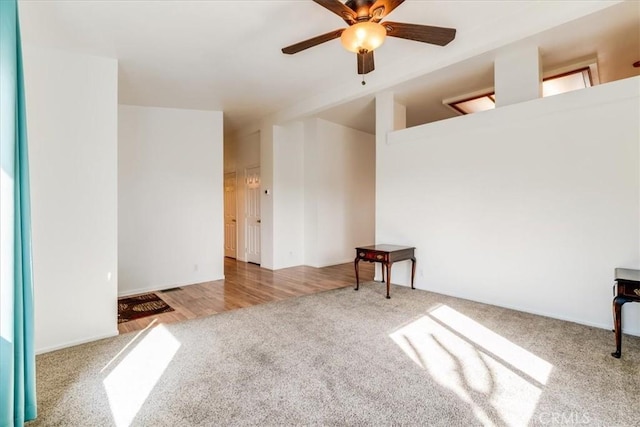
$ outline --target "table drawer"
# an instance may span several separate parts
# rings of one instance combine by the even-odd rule
[[[363,260],[370,261],[381,262],[385,262],[389,259],[387,254],[373,251],[365,251],[361,250],[359,251],[358,252],[358,257]]]
[[[640,298],[640,283],[636,282],[623,282],[619,282],[619,287],[618,291],[620,295],[636,298]]]

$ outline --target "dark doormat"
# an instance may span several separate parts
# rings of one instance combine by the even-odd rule
[[[145,294],[131,297],[122,298],[118,300],[118,323],[123,323],[132,320],[153,315],[174,311],[169,305],[154,293]]]

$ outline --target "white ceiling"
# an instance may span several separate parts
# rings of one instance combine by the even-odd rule
[[[640,59],[640,2],[635,1],[623,3],[534,35],[518,42],[528,44],[533,43],[540,47],[544,73],[585,61],[596,60],[599,72],[600,84],[633,76],[640,75],[640,68],[635,68],[631,65]],[[493,50],[394,86],[393,90],[398,100],[407,107],[407,126],[413,126],[454,117],[459,114],[443,104],[442,100],[459,97],[493,87],[493,62],[498,50]],[[371,133],[375,133],[375,104],[373,96],[368,96],[319,112],[319,117]]]
[[[280,121],[314,113],[357,128],[370,130],[374,91],[399,85],[397,91],[416,112],[424,108],[417,99],[436,99],[433,81],[441,88],[450,87],[471,88],[490,80],[491,51],[505,44],[529,37],[567,21],[615,5],[618,1],[417,1],[408,0],[389,16],[389,20],[458,28],[457,38],[445,48],[390,37],[376,53],[376,71],[367,75],[368,86],[361,86],[354,55],[344,50],[337,39],[291,56],[280,53],[282,47],[345,26],[340,18],[309,0],[109,1],[23,0],[19,2],[23,41],[28,43],[119,59],[119,103],[128,104],[224,111],[226,131],[242,131],[269,114]],[[632,16],[626,24],[614,23],[613,27],[628,26],[622,34],[636,42],[625,42],[623,50],[638,59],[638,19],[640,3],[631,0],[622,5],[626,10],[602,20],[593,17],[590,25],[576,27],[573,33],[560,33],[540,40],[543,54],[553,63],[564,60],[563,52],[591,54],[597,48],[597,28],[610,26],[610,20]],[[583,34],[594,34],[588,46],[580,41]],[[609,61],[617,56],[602,56],[602,61]]]

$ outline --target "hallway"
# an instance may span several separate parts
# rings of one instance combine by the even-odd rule
[[[354,285],[355,279],[353,264],[349,263],[321,268],[302,266],[288,268],[275,271],[263,269],[256,265],[239,261],[229,258],[224,259],[225,280],[201,283],[155,293],[174,309],[174,311],[146,317],[119,324],[118,329],[121,334],[144,329],[152,323],[172,323],[250,306]],[[361,281],[373,280],[374,268],[372,263],[360,263]]]

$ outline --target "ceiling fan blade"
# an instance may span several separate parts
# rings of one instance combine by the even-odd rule
[[[436,45],[445,46],[455,38],[456,29],[451,28],[427,26],[423,25],[392,22],[386,21],[381,24],[387,29],[387,35]]]
[[[354,24],[356,22],[357,14],[338,0],[312,0],[316,3],[322,6],[331,11],[342,18],[346,22],[350,25]]]
[[[315,46],[323,43],[340,37],[344,29],[339,29],[322,35],[311,38],[281,49],[284,54],[294,54],[301,51]]]
[[[378,22],[388,15],[390,13],[397,7],[405,1],[403,0],[377,0],[369,9],[370,16],[372,17],[371,21]]]
[[[374,70],[374,56],[373,51],[370,51],[366,53],[357,53],[358,67],[358,74],[363,75],[361,74],[366,74]]]

